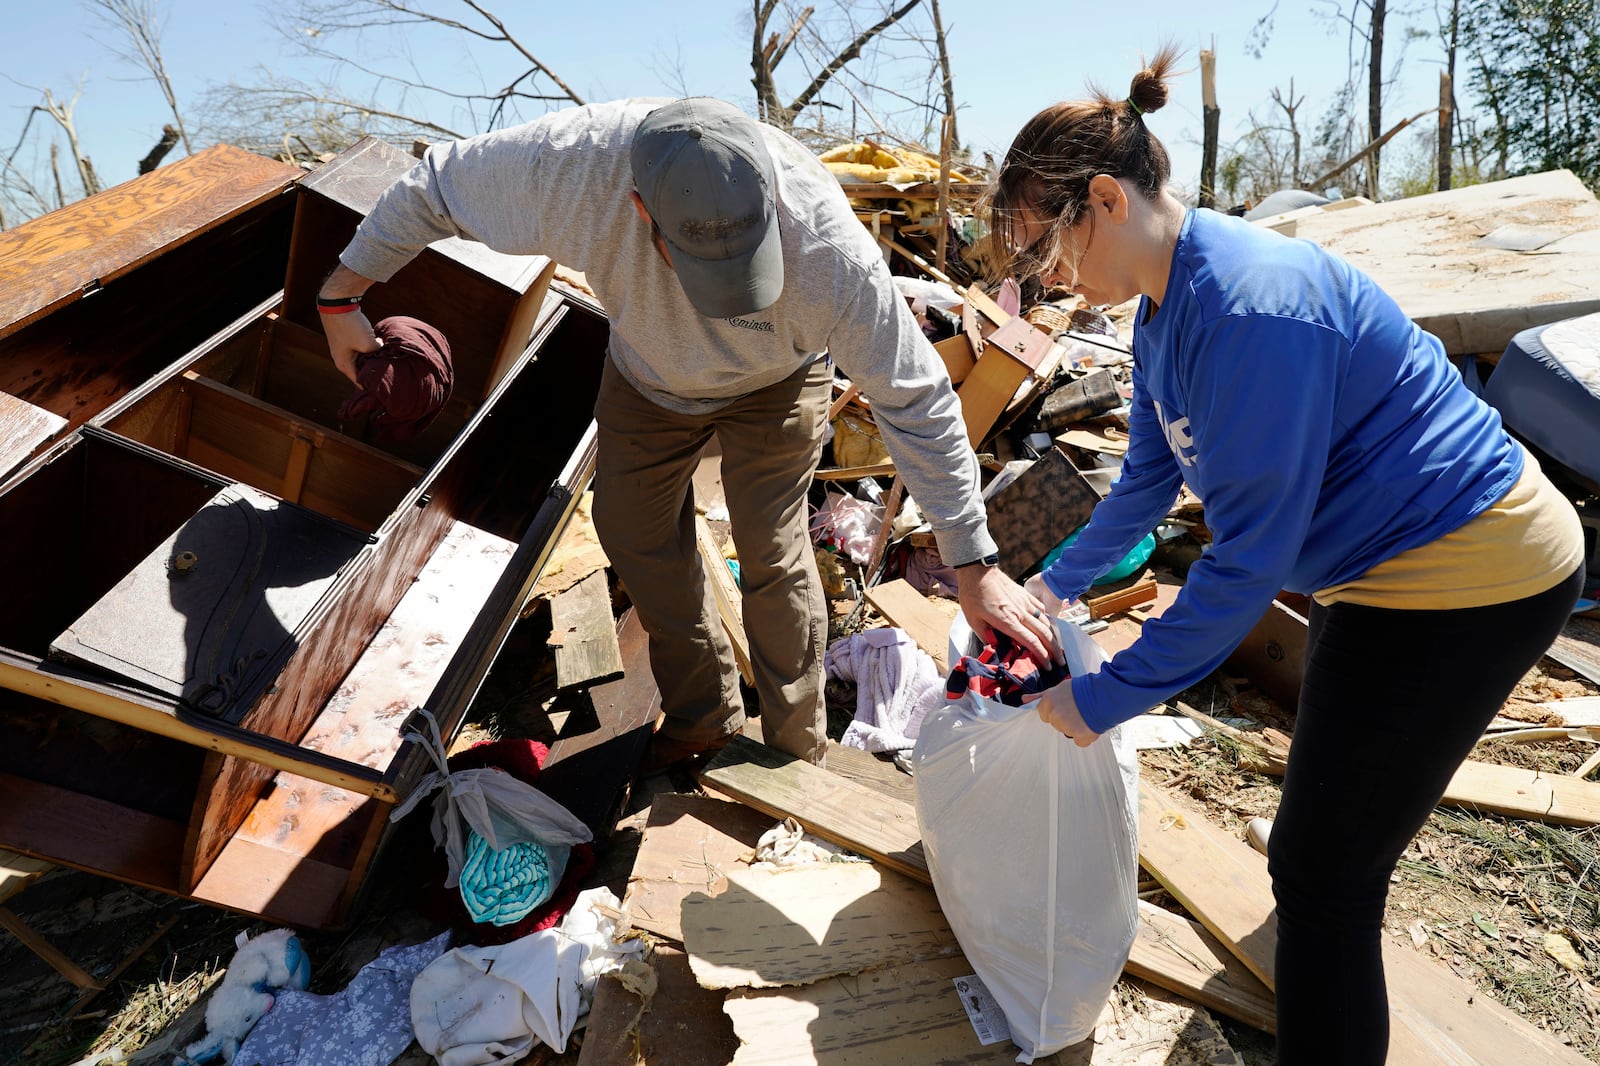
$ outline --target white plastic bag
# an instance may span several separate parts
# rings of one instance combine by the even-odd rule
[[[421,745],[432,757],[439,770],[423,777],[389,818],[397,822],[436,789],[441,790],[435,801],[431,825],[434,842],[445,849],[449,869],[444,888],[457,888],[465,862],[469,830],[474,831],[496,852],[519,843],[536,842],[546,847],[568,846],[593,840],[589,828],[553,798],[495,767],[449,772],[445,747],[432,714],[419,708],[418,713],[428,722],[429,735],[411,731],[405,738]]]
[[[1013,707],[969,693],[925,718],[913,755],[916,807],[925,851],[940,905],[967,958],[1002,1009],[1025,1064],[1089,1037],[1126,960],[1137,930],[1137,753],[1116,727],[1084,749],[1041,721],[1033,706]],[[1057,620],[1073,676],[1095,671],[1107,660],[1104,652],[1076,624]],[[980,650],[960,615],[952,630],[951,662]]]

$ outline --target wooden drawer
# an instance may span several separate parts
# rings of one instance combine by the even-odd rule
[[[0,485],[0,535],[11,607],[0,620],[0,776],[0,846],[297,925],[336,924],[357,891],[394,803],[423,770],[421,755],[399,739],[414,707],[426,706],[453,732],[492,662],[592,468],[591,416],[608,330],[596,309],[548,290],[550,263],[443,241],[373,294],[372,317],[404,312],[439,326],[451,342],[457,383],[450,403],[424,434],[398,446],[336,416],[352,387],[332,367],[314,312],[313,291],[373,199],[411,161],[378,142],[364,142],[293,188],[294,224],[250,232],[249,240],[289,242],[281,284],[183,350],[193,328],[151,329],[141,361],[93,360],[96,403],[75,405],[66,435]],[[90,302],[84,298],[34,317],[0,340],[19,365],[63,342],[56,318]],[[170,278],[164,258],[194,251],[193,239],[158,251],[132,275]],[[84,759],[102,751],[127,752],[113,775],[88,773]],[[111,353],[102,324],[80,346]],[[82,396],[60,381],[34,398]]]

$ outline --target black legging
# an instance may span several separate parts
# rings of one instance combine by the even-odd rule
[[[1276,993],[1280,1066],[1329,1063],[1341,1066],[1379,1066],[1386,1060],[1389,1020],[1380,938],[1389,880],[1402,853],[1436,806],[1454,773],[1521,678],[1551,645],[1580,594],[1584,577],[1582,567],[1552,589],[1521,600],[1485,607],[1437,611],[1395,610],[1348,604],[1311,608],[1306,666],[1280,808],[1270,837],[1269,864],[1277,907]]]

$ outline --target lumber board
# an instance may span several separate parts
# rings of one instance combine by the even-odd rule
[[[1551,658],[1595,683],[1600,684],[1600,622],[1588,619],[1572,618],[1564,627],[1562,633],[1557,636],[1547,654]]]
[[[729,638],[739,672],[747,685],[755,685],[749,646],[742,615],[742,595],[713,532],[704,516],[696,513],[695,526],[697,547],[706,579],[711,585],[714,600],[725,631]]]
[[[1140,862],[1270,987],[1276,938],[1273,899],[1265,858],[1156,786],[1142,783],[1140,802]],[[1455,1066],[1496,1066],[1512,1062],[1582,1063],[1587,1060],[1445,969],[1399,944],[1384,944],[1384,961],[1391,1008],[1390,1066],[1449,1063]]]
[[[553,599],[551,603],[552,632],[548,642],[554,653],[558,693],[567,693],[579,688],[614,680],[622,676],[623,666],[613,613],[608,579],[604,571],[596,571]]]
[[[0,905],[34,881],[52,868],[52,864],[44,860],[7,851],[0,850]]]
[[[618,638],[624,665],[622,678],[589,688],[587,695],[593,715],[573,714],[568,717],[541,772],[540,787],[588,826],[598,842],[607,840],[614,828],[617,814],[629,794],[630,783],[661,712],[659,691],[648,663],[648,638],[634,611],[629,609],[620,621]]]
[[[879,967],[947,957],[960,949],[930,886],[867,863],[825,863],[777,869],[736,862],[724,867],[725,880],[719,893],[692,892],[684,898],[682,908],[683,942],[698,982],[705,987],[729,989],[799,985]]]
[[[823,1063],[938,1063],[942,1066],[1001,1066],[1015,1062],[1018,1050],[1009,1039],[983,1046],[961,1005],[955,979],[974,973],[969,962],[960,955],[947,959],[876,968],[851,977],[780,990],[744,990],[728,993],[724,1008],[742,1042],[732,1066],[812,1066]],[[1087,1061],[1064,1051],[1036,1062],[1049,1064]]]
[[[1157,597],[1157,582],[1152,578],[1145,578],[1128,587],[1109,592],[1096,596],[1085,596],[1082,601],[1089,609],[1091,619],[1104,619],[1138,605],[1155,601]]]
[[[924,880],[929,879],[914,808],[852,781],[843,780],[810,763],[743,737],[735,737],[700,774],[700,785],[707,790],[741,802],[780,820],[793,816],[804,828],[821,838],[839,844],[909,876]]]
[[[1276,1032],[1275,998],[1271,990],[1201,924],[1142,900],[1139,904],[1139,928],[1124,972],[1170,990],[1186,966],[1193,970],[1181,991],[1194,1002],[1271,1034]]]
[[[930,656],[941,675],[950,669],[948,661],[949,636],[952,623],[960,609],[956,601],[926,596],[904,579],[896,579],[868,588],[865,594],[870,605],[892,625],[906,632],[915,644]]]
[[[1139,856],[1141,865],[1269,988],[1274,984],[1276,937],[1275,907],[1270,888],[1258,861],[1260,856],[1155,785],[1141,781],[1139,801]]]
[[[66,418],[0,391],[0,481],[33,455],[39,447],[56,436],[67,423]]]
[[[101,990],[105,986],[84,970],[8,908],[0,906],[0,926],[80,990]]]
[[[894,798],[738,737],[700,775],[701,786],[778,818],[793,817],[809,832],[931,885],[912,803]],[[1184,995],[1248,1024],[1258,1025],[1271,997],[1246,970],[1223,963],[1205,964],[1218,953],[1214,944],[1202,952],[1193,945],[1206,945],[1203,934],[1192,931],[1186,936],[1170,926],[1141,921],[1131,957],[1139,959],[1136,975],[1172,992]]]

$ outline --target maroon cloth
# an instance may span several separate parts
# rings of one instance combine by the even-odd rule
[[[344,421],[369,413],[369,422],[388,440],[407,441],[425,429],[452,395],[453,369],[449,344],[439,331],[420,320],[403,316],[392,316],[379,321],[373,328],[382,345],[378,351],[357,356],[357,391],[338,409],[338,417]]]
[[[463,932],[469,943],[485,945],[506,943],[558,924],[571,908],[585,881],[597,864],[592,843],[573,844],[563,876],[548,900],[514,924],[503,926],[474,922],[465,907],[459,889],[444,889],[444,881],[448,873],[448,861],[441,848],[435,851],[435,874],[430,878],[419,908],[427,917]],[[540,787],[537,779],[550,750],[545,744],[525,739],[510,739],[479,743],[450,757],[447,764],[451,772],[492,767],[501,769],[534,788]]]

